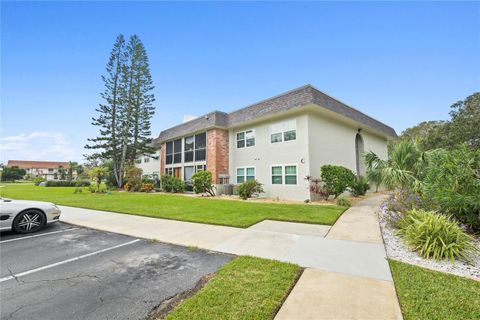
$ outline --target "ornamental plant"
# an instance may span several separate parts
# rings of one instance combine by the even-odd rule
[[[327,165],[321,166],[321,178],[324,183],[324,186],[328,193],[336,198],[350,187],[352,187],[355,182],[355,174],[349,169],[345,167],[341,166]]]
[[[186,187],[185,182],[178,178],[171,175],[163,175],[161,178],[161,184],[163,191],[167,192],[176,193],[180,193],[185,191]]]
[[[213,187],[212,180],[212,174],[210,171],[202,170],[204,171],[199,171],[194,174],[191,178],[192,183],[193,187],[193,191],[196,193],[206,193],[211,196],[215,196],[214,185]]]
[[[479,254],[479,250],[476,245],[474,237],[468,234],[453,220],[450,217],[430,211],[418,210],[414,209],[409,211],[397,222],[398,234],[405,242],[408,247],[417,252],[424,258],[432,258],[437,260],[444,259],[449,259],[453,262],[456,259],[462,259],[467,261],[471,261],[473,257]]]
[[[237,187],[237,191],[241,199],[246,200],[251,197],[255,194],[263,193],[264,191],[261,183],[260,183],[256,180],[249,180],[242,183]]]

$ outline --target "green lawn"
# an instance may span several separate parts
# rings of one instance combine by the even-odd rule
[[[301,272],[301,268],[296,265],[270,260],[243,256],[236,258],[222,267],[217,273],[197,294],[182,302],[166,317],[170,320],[179,319],[272,319],[280,307]]]
[[[323,206],[319,205],[255,203],[249,202],[188,197],[179,195],[152,194],[138,193],[116,192],[100,195],[88,193],[87,188],[80,194],[74,194],[75,187],[38,187],[30,184],[13,184],[5,183],[0,188],[0,196],[15,199],[50,201],[60,205],[71,206],[162,218],[204,223],[240,227],[247,227],[266,219],[299,222],[332,225],[346,208],[333,205]]]
[[[480,319],[480,282],[456,276],[434,271],[393,260],[389,260],[397,292],[402,309],[404,320],[440,319],[445,320],[450,319],[467,320]]]

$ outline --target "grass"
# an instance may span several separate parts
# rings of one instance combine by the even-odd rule
[[[179,304],[166,318],[167,320],[184,319],[208,320],[213,319],[272,319],[300,275],[301,268],[296,265],[276,261],[244,256],[235,259],[223,266],[207,284],[195,295]]]
[[[245,228],[266,219],[297,222],[333,225],[346,208],[333,205],[320,205],[255,203],[238,201],[188,197],[177,195],[113,192],[109,194],[91,194],[86,187],[82,193],[74,194],[75,187],[40,187],[30,184],[1,184],[0,196],[15,199],[47,201],[62,205],[116,212],[160,218],[230,226]]]
[[[467,320],[480,319],[480,282],[461,277],[434,271],[408,264],[392,260],[389,260],[397,292],[400,302],[403,315],[405,320],[440,319],[445,320],[450,319]]]

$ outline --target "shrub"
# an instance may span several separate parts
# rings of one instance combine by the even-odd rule
[[[400,213],[404,213],[410,210],[415,209],[422,209],[427,210],[434,211],[438,209],[435,205],[430,199],[425,197],[424,195],[407,190],[395,190],[386,202],[386,206],[388,210]]]
[[[175,193],[184,192],[186,187],[186,186],[185,182],[178,178],[170,175],[164,175],[161,177],[161,181],[162,189],[166,192],[171,192]]]
[[[37,177],[33,179],[34,185],[37,186],[42,182],[47,180],[46,179],[42,177]]]
[[[478,249],[475,244],[475,239],[464,231],[456,222],[445,215],[438,214],[432,211],[418,210],[414,209],[409,211],[398,221],[397,225],[399,229],[398,234],[412,250],[417,251],[423,258],[444,259],[449,259],[453,262],[456,259],[460,258],[469,261],[479,253]]]
[[[355,183],[355,174],[349,169],[342,166],[326,165],[321,167],[321,178],[325,185],[326,190],[328,191],[329,195],[334,195],[336,199],[337,197],[344,192]]]
[[[370,188],[370,187],[366,178],[362,176],[357,176],[352,186],[350,187],[352,195],[356,197],[365,195],[366,193]]]
[[[71,187],[75,186],[76,182],[75,181],[61,180],[49,180],[46,182],[46,186],[49,187]]]
[[[89,187],[89,191],[92,193],[106,193],[107,191],[107,186],[105,182],[101,182],[100,184],[95,183],[97,182],[92,182]]]
[[[262,185],[262,184],[255,180],[250,180],[242,183],[237,187],[237,191],[240,197],[244,200],[248,199],[249,198],[253,196],[251,195],[258,194],[264,192]]]
[[[100,193],[107,193],[107,186],[105,182],[101,182],[98,188],[97,192]]]
[[[452,215],[461,221],[466,223],[474,229],[480,230],[480,149],[470,149],[464,145],[457,149],[449,151],[441,151],[431,154],[428,160],[428,164],[423,182],[423,192],[425,196],[438,205],[440,211]]]
[[[341,196],[337,198],[336,203],[337,205],[346,207],[350,207],[351,205],[350,201],[347,197]]]
[[[78,180],[75,182],[75,186],[78,187],[86,187],[90,186],[91,182],[87,180]]]
[[[127,191],[140,191],[140,190],[142,186],[142,176],[143,170],[139,168],[133,167],[135,166],[131,166],[126,169],[125,176],[126,183],[123,188]]]
[[[155,186],[154,185],[153,183],[142,183],[142,186],[140,190],[142,192],[149,192],[153,191]]]
[[[317,199],[319,198],[325,200],[327,200],[328,199],[330,194],[329,194],[321,180],[322,179],[314,178],[308,176],[304,179],[308,181],[309,181],[309,187],[310,193],[314,195],[315,197],[319,197],[316,199],[311,199],[314,200],[319,200]]]
[[[83,188],[81,187],[76,187],[74,191],[74,194],[78,194],[83,192]]]
[[[206,193],[212,196],[215,196],[214,187],[212,183],[212,173],[209,171],[197,171],[192,177],[193,191],[196,193]]]

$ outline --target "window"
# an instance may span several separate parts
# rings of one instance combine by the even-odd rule
[[[272,184],[283,184],[283,167],[281,166],[272,166]]]
[[[182,161],[182,139],[178,139],[174,141],[173,142],[173,163],[181,163]]]
[[[140,157],[136,159],[135,162],[137,164],[141,164],[142,162],[141,158]]]
[[[207,170],[206,169],[206,165],[196,165],[196,172],[203,171]]]
[[[294,165],[288,165],[290,166],[285,166],[285,184],[294,185],[298,184],[297,183],[297,167]]]
[[[241,167],[237,168],[236,176],[236,180],[237,184],[238,184],[242,183],[246,181],[250,181],[255,180],[255,168],[253,167]]]
[[[193,162],[194,158],[194,136],[190,136],[185,138],[184,147],[184,162]]]
[[[206,158],[206,132],[195,135],[195,161],[204,161]]]
[[[276,143],[289,141],[296,140],[296,120],[288,120],[290,121],[286,121],[279,123],[273,124],[270,126],[271,138],[271,143]]]
[[[296,140],[296,130],[289,130],[291,131],[287,131],[283,133],[284,141],[287,141]]]
[[[173,175],[173,168],[166,168],[165,171],[165,175]]]
[[[297,166],[295,165],[274,165],[276,166],[272,166],[271,172],[272,180],[272,184],[277,184],[282,185],[280,184],[291,185],[296,185],[297,183]]]
[[[184,181],[190,181],[192,176],[193,176],[194,172],[194,166],[185,166],[184,169]]]
[[[52,168],[48,168],[48,172],[54,172],[54,169]]]
[[[173,162],[173,142],[167,142],[166,145],[166,164],[172,164]]]
[[[255,146],[255,131],[253,130],[248,130],[243,132],[239,132],[236,134],[237,142],[237,148],[239,148],[250,147]]]
[[[144,159],[144,163],[146,163],[150,162],[150,157],[149,156],[145,156]]]

